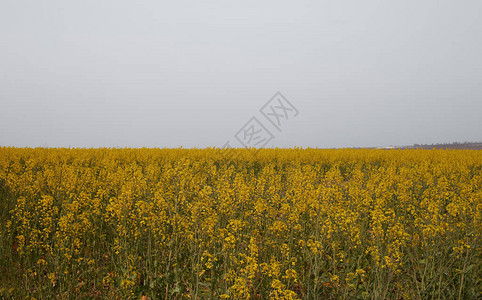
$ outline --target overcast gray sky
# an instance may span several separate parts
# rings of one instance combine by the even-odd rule
[[[0,5],[0,146],[144,147],[194,147],[223,146],[252,117],[256,117],[275,137],[268,146],[337,147],[402,145],[406,144],[482,140],[482,1],[419,1],[169,1],[39,1],[1,0]],[[258,111],[278,90],[298,109],[299,114],[283,124],[281,133]]]

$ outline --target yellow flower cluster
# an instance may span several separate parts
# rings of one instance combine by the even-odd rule
[[[0,147],[0,298],[68,298],[74,295],[81,298],[184,299],[272,299],[389,298],[400,299],[441,298],[480,299],[482,288],[482,152],[467,150],[374,150],[263,149],[255,154],[252,149],[237,149],[229,159],[220,149],[30,149]]]

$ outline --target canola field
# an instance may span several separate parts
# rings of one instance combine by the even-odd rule
[[[249,149],[237,149],[227,155],[222,149],[31,149],[3,147],[0,151],[0,298],[9,299],[303,299],[482,299],[482,152],[474,150],[264,149],[255,154]]]

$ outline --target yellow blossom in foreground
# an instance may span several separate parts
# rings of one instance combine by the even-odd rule
[[[348,149],[330,150],[308,149],[264,149],[253,155],[252,149],[235,149],[228,158],[221,149],[35,149],[2,147],[0,154],[0,298],[68,298],[74,295],[79,298],[131,299],[320,299],[478,299],[482,289],[480,261],[482,244],[482,152],[461,150],[390,150]]]

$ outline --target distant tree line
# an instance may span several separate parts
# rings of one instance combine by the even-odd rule
[[[470,142],[467,141],[463,142],[442,143],[422,144],[418,144],[416,143],[412,146],[406,147],[409,148],[413,148],[434,149],[432,148],[441,149],[475,149],[482,150],[482,142]]]

